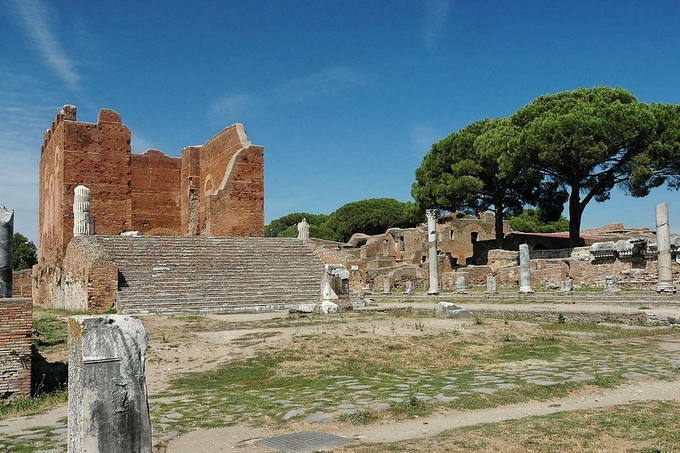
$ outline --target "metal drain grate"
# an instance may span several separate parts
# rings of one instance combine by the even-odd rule
[[[258,440],[255,443],[262,445],[287,453],[309,453],[324,448],[342,445],[353,442],[355,440],[322,432],[312,431],[304,431],[295,433]]]

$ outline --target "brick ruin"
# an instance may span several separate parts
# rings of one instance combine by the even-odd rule
[[[32,319],[33,305],[31,299],[22,298],[2,298],[0,302],[0,403],[9,402],[18,397],[29,396],[31,389],[31,354],[32,332]]]
[[[585,230],[581,237],[586,245],[569,249],[567,234],[533,234],[510,231],[508,223],[504,222],[505,236],[502,250],[496,247],[494,229],[494,216],[483,213],[478,219],[464,219],[448,216],[439,217],[436,224],[440,283],[443,290],[455,290],[457,278],[463,275],[471,286],[486,286],[488,276],[496,277],[499,287],[518,287],[520,282],[518,245],[525,243],[529,245],[531,258],[531,284],[536,287],[557,288],[564,280],[572,280],[575,287],[604,288],[606,277],[616,275],[621,288],[653,290],[658,280],[658,265],[653,248],[657,237],[648,229],[627,229],[619,223],[592,230]],[[352,291],[360,295],[369,286],[380,292],[386,279],[392,288],[404,289],[407,281],[426,290],[429,276],[428,264],[427,233],[425,225],[414,228],[393,228],[380,235],[355,235],[346,245],[312,239],[316,252],[324,261],[341,263],[351,270]],[[674,279],[680,279],[680,265],[678,261],[680,238],[673,238],[678,247],[674,248],[672,270]],[[605,251],[598,250],[605,243]]]
[[[157,150],[149,150],[140,155],[131,153],[131,131],[122,122],[119,114],[112,110],[101,109],[96,123],[77,122],[75,106],[65,105],[46,132],[41,150],[39,189],[39,261],[33,270],[33,296],[37,304],[52,306],[64,306],[64,264],[69,261],[79,261],[78,257],[68,258],[64,255],[73,236],[73,207],[74,189],[81,184],[90,188],[92,228],[96,234],[116,235],[134,230],[144,235],[169,236],[264,236],[264,148],[250,143],[242,124],[235,124],[222,130],[203,145],[184,147],[180,157],[171,157]],[[90,269],[97,263],[90,263],[82,269]]]

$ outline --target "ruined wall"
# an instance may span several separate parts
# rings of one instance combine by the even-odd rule
[[[183,235],[193,236],[200,234],[201,220],[201,199],[202,187],[200,173],[200,147],[194,146],[183,148],[181,155],[180,193],[181,231]]]
[[[75,108],[71,109],[65,106],[45,133],[44,140],[41,150],[41,156],[39,170],[39,227],[38,256],[41,261],[52,261],[63,252],[65,247],[64,240],[64,226],[63,222],[65,205],[63,185],[63,149],[65,121],[75,121],[76,117]]]
[[[0,300],[0,402],[8,402],[17,397],[30,395],[31,385],[31,353],[32,331],[32,316],[33,304],[31,299],[6,298]]]
[[[264,152],[262,147],[253,145],[249,141],[242,124],[237,123],[221,131],[200,149],[200,179],[203,191],[200,200],[200,220],[202,233],[209,236],[264,236]]]
[[[450,254],[455,261],[455,264],[462,266],[468,264],[481,264],[471,262],[471,259],[476,255],[475,244],[478,242],[495,240],[495,217],[488,213],[483,213],[477,218],[457,218],[449,216],[437,218],[438,249],[442,252]],[[506,235],[509,231],[509,222],[503,221],[504,232]],[[480,251],[476,253],[480,256]]]
[[[180,213],[181,186],[180,181],[182,162],[180,158],[170,157],[158,150],[148,150],[143,155],[131,154],[131,163],[132,225],[130,229],[153,235],[166,235],[172,232],[177,235],[183,235]]]
[[[97,232],[101,234],[118,234],[131,228],[130,166],[130,131],[121,121],[120,116],[112,110],[101,109],[96,123],[76,122],[76,107],[66,105],[58,115],[50,130],[46,132],[41,154],[40,168],[39,259],[41,263],[52,262],[63,257],[64,250],[72,237],[73,223],[73,191],[77,185],[84,184],[91,190],[91,217],[95,223]]]
[[[91,201],[91,218],[95,223],[95,231],[99,234],[117,234],[131,229],[132,222],[130,176],[131,156],[130,146],[131,136],[130,130],[122,124],[120,116],[112,110],[101,109],[96,124],[65,121],[64,152],[64,179],[63,196],[64,246],[68,245],[72,236],[73,224],[73,202],[74,188],[81,183],[90,189]]]
[[[574,286],[604,288],[605,276],[616,275],[619,279],[619,285],[623,288],[653,290],[658,282],[658,264],[656,259],[647,259],[637,256],[630,259],[611,258],[605,259],[593,259],[588,246],[568,249],[531,251],[532,286],[543,286],[547,284],[559,284],[562,280],[572,279]],[[511,287],[519,285],[520,279],[518,260],[518,252],[495,250],[490,253],[490,266],[496,275],[499,286]],[[680,279],[680,265],[673,260],[672,267],[674,281]]]
[[[204,145],[184,148],[181,158],[170,157],[157,150],[150,150],[141,155],[130,153],[131,132],[122,122],[119,114],[112,110],[101,109],[96,123],[77,122],[75,106],[66,105],[60,112],[51,127],[45,134],[40,163],[39,263],[33,269],[33,294],[35,303],[46,306],[94,311],[106,310],[111,307],[117,286],[117,270],[113,263],[94,258],[81,249],[66,250],[73,237],[73,199],[75,187],[82,184],[90,190],[90,216],[95,234],[117,234],[135,230],[148,235],[262,236],[264,232],[264,168],[263,147],[250,144],[242,124],[235,124],[223,130]]]
[[[61,286],[63,295],[63,302],[57,307],[75,311],[101,312],[114,308],[118,283],[118,268],[102,245],[90,236],[78,236],[73,238],[66,251],[63,265]]]
[[[25,269],[20,271],[14,271],[12,279],[12,297],[19,298],[32,298],[32,282],[31,278],[32,274],[32,269]]]
[[[235,124],[221,131],[204,145],[184,148],[181,158],[170,157],[157,150],[150,150],[140,155],[130,153],[131,132],[121,121],[120,115],[113,110],[101,109],[96,123],[77,122],[76,107],[66,105],[46,133],[41,153],[40,172],[40,224],[39,257],[41,264],[60,261],[73,234],[73,189],[81,183],[91,190],[91,217],[97,234],[114,234],[135,230],[152,235],[157,234],[165,235],[262,236],[264,232],[264,168],[263,147],[250,144],[242,124]]]

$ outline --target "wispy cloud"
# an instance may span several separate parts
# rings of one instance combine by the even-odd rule
[[[411,126],[410,137],[411,145],[413,152],[419,156],[424,156],[431,148],[433,143],[437,142],[442,138],[440,133],[430,126],[419,124]]]
[[[211,105],[209,109],[209,116],[214,122],[225,123],[241,122],[248,118],[257,114],[263,103],[260,99],[255,96],[248,94],[232,94],[225,95],[215,100]]]
[[[28,237],[37,244],[38,228],[38,188],[40,149],[45,131],[61,108],[59,95],[55,93],[51,86],[30,74],[12,71],[10,64],[0,69],[0,143],[0,204],[15,210],[14,229]]]
[[[213,101],[208,110],[208,116],[211,121],[218,124],[241,122],[251,118],[263,115],[275,105],[294,104],[318,100],[336,93],[349,91],[356,87],[367,86],[373,78],[369,73],[350,67],[332,67],[321,71],[287,80],[280,83],[263,95],[258,95],[243,93],[226,94]]]
[[[55,8],[43,0],[9,0],[24,31],[33,43],[44,64],[49,68],[73,91],[78,91],[80,87],[80,76],[75,69],[75,63],[70,59],[57,35],[54,19],[56,15]]]
[[[370,81],[371,77],[366,73],[357,69],[349,67],[332,67],[322,71],[289,80],[284,82],[275,89],[275,95],[280,101],[288,103],[296,103],[309,101],[322,96],[348,90],[354,87],[367,85]]]
[[[422,30],[424,41],[427,47],[432,48],[436,46],[442,37],[446,27],[452,9],[450,0],[424,0],[425,8]]]

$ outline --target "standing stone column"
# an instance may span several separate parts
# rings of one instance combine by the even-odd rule
[[[669,219],[668,214],[668,207],[667,203],[662,203],[655,206],[656,222],[657,248],[658,252],[658,273],[659,281],[656,287],[656,293],[667,292],[675,293],[678,290],[673,281],[671,252]]]
[[[13,231],[14,211],[0,205],[0,298],[12,298],[12,277],[13,255]]]
[[[120,315],[104,316],[74,316],[69,318],[69,342],[68,389],[69,395],[68,452],[107,453],[150,453],[152,449],[152,435],[146,390],[145,369],[146,352],[149,346],[149,340],[140,320]]]
[[[438,269],[437,246],[436,221],[436,209],[429,209],[425,211],[428,221],[428,234],[429,256],[429,274],[430,286],[427,294],[432,295],[439,294],[439,278]]]
[[[520,284],[519,293],[535,293],[531,285],[531,278],[530,255],[529,246],[526,244],[521,244],[519,247],[520,275]]]
[[[83,185],[79,185],[73,190],[75,191],[73,209],[74,217],[73,236],[88,235],[92,234],[91,228],[90,209],[90,190]]]

